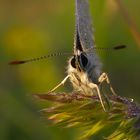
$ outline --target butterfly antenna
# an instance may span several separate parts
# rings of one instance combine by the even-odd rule
[[[57,52],[59,53],[54,53],[42,56],[41,57],[33,58],[25,60],[18,60],[12,61],[7,64],[12,65],[16,65],[23,64],[31,62],[38,61],[52,57],[60,56],[63,55],[67,55],[71,53],[64,52],[66,53]]]
[[[126,45],[118,45],[112,48],[101,48],[99,47],[86,49],[85,52],[91,52],[93,50],[98,50],[96,51],[101,50],[106,50],[104,51],[108,50],[107,51],[119,50],[123,49],[127,47]]]

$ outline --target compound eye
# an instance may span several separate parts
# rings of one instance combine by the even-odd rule
[[[75,68],[76,68],[75,58],[74,56],[71,60],[71,62],[70,62],[72,67]]]
[[[83,67],[85,68],[87,66],[88,62],[88,61],[87,57],[83,54],[81,54],[81,62]]]

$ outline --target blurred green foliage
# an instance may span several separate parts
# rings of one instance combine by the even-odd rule
[[[50,58],[41,62],[32,63],[19,66],[8,66],[8,61],[15,59],[25,59],[40,56],[46,54],[57,52],[63,52],[72,51],[73,47],[74,27],[75,27],[74,0],[70,2],[69,0],[45,0],[35,1],[31,0],[27,1],[16,0],[12,1],[8,0],[1,0],[0,3],[0,140],[47,140],[45,139],[53,140],[61,140],[65,139],[72,140],[77,136],[76,131],[72,129],[66,129],[51,127],[39,116],[39,109],[48,105],[46,102],[41,103],[32,98],[32,93],[46,92],[51,89],[60,81],[65,77],[65,74],[67,62],[67,57],[65,56]],[[124,50],[117,52],[99,52],[104,65],[104,71],[108,73],[113,86],[118,94],[135,99],[139,102],[140,98],[139,94],[140,88],[139,84],[140,74],[140,48],[131,33],[126,21],[123,17],[119,9],[112,0],[106,0],[102,1],[96,0],[91,0],[90,3],[91,13],[94,24],[97,47],[112,47],[119,44],[126,44],[128,47]],[[135,21],[137,26],[140,24],[139,12],[140,0],[135,0],[135,2],[128,0],[124,0],[123,3]],[[66,85],[57,91],[70,91],[70,84]],[[139,26],[138,28],[140,32]]]

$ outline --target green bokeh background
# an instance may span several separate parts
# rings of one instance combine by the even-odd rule
[[[41,56],[47,54],[58,52],[71,52],[73,48],[74,26],[75,28],[74,0],[71,1],[67,0],[24,0],[26,1],[16,0],[12,1],[8,0],[1,0],[0,3],[0,140],[66,140],[64,139],[71,140],[76,139],[77,134],[77,130],[71,129],[65,129],[49,126],[46,120],[40,117],[39,110],[45,107],[50,103],[46,102],[41,102],[33,98],[31,94],[36,93],[46,92],[50,90],[66,76],[67,56],[63,56],[55,57],[42,61],[19,66],[9,66],[8,62],[14,59],[24,59]],[[127,49],[116,52],[106,51],[99,52],[104,66],[103,68],[105,72],[107,72],[111,80],[111,82],[115,90],[119,95],[126,96],[140,102],[140,98],[139,94],[140,88],[140,48],[130,32],[127,21],[123,18],[122,14],[113,0],[90,0],[90,8],[95,30],[95,35],[97,47],[112,47],[116,45],[125,44],[129,47],[125,48]],[[140,32],[140,18],[139,13],[140,1],[138,0],[133,1],[129,0],[124,0],[123,2],[129,13],[135,20],[138,29]],[[69,82],[63,87],[58,89],[58,91],[69,91],[71,90]]]

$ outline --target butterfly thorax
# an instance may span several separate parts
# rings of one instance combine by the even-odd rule
[[[101,74],[101,64],[99,62],[98,58],[94,52],[92,53],[88,53],[78,51],[77,55],[72,56],[69,61],[68,70],[68,75],[70,75],[70,80],[75,90],[81,91],[85,94],[93,94],[93,90],[92,90],[89,85],[90,83],[99,84],[98,79]]]

